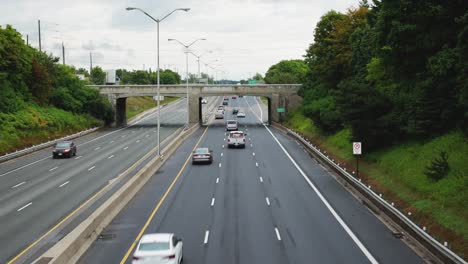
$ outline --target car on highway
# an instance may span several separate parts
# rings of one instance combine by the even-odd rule
[[[223,99],[224,101],[229,100],[229,97],[225,96]]]
[[[233,97],[232,95],[232,99],[237,99],[237,96],[234,95]]]
[[[243,95],[239,95],[239,98],[243,98]]]
[[[238,121],[234,120],[228,120],[226,123],[226,129],[227,131],[238,130]]]
[[[228,104],[228,101],[223,101],[222,105],[223,104],[225,106],[229,105]]]
[[[239,109],[235,108],[232,109],[232,114],[237,114],[239,111]]]
[[[218,112],[220,109],[223,113],[224,115],[225,106],[223,105],[219,105],[217,108]]]
[[[231,131],[228,136],[227,142],[228,146],[228,148],[238,147],[245,148],[245,144],[246,140],[245,138],[246,134],[242,131]]]
[[[182,240],[171,233],[155,233],[151,234],[146,234],[142,236],[133,255],[132,264],[154,263],[156,264],[160,263],[169,264],[180,264],[183,260],[183,244]]]
[[[213,154],[212,156],[213,151],[208,148],[204,147],[201,147],[194,150],[192,156],[192,164],[201,163],[207,163],[211,164],[213,161]]]
[[[224,117],[224,111],[222,110],[217,110],[215,114],[215,119],[223,119]]]
[[[203,98],[201,101],[202,104],[207,104],[207,99]]]
[[[245,118],[245,116],[246,116],[244,112],[238,112],[237,114],[237,118]]]
[[[72,156],[76,156],[77,150],[75,143],[71,141],[60,141],[55,144],[52,153],[52,158],[64,157],[68,157],[69,158]]]

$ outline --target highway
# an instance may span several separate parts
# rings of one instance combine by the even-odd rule
[[[306,153],[302,146],[279,130],[271,127],[264,126],[266,109],[255,97],[230,99],[225,120],[215,120],[207,127],[200,128],[194,135],[184,142],[180,148],[149,181],[135,198],[118,215],[82,257],[78,263],[131,263],[134,247],[142,233],[167,232],[174,233],[183,239],[184,263],[232,264],[243,263],[321,263],[423,263],[422,259],[417,255],[401,240],[394,237],[389,229],[367,208],[337,182],[333,175]],[[247,134],[247,145],[245,149],[227,149],[224,125],[226,119],[238,119],[230,114],[232,106],[239,107],[246,112],[246,119],[239,119],[242,128]],[[190,152],[197,146],[208,147],[214,150],[214,162],[210,165],[191,165]]]
[[[122,180],[115,184],[110,184],[110,181],[129,168],[156,146],[156,112],[149,114],[134,124],[122,129],[110,129],[96,132],[75,140],[77,147],[77,155],[69,159],[52,159],[50,148],[0,164],[0,263],[5,263],[21,253],[18,263],[28,262],[59,240],[91,212],[120,185],[126,182]],[[164,140],[178,128],[182,126],[186,119],[185,98],[161,108],[161,141],[165,144]],[[86,201],[99,193],[96,197],[96,202],[91,202],[83,206]],[[25,248],[33,244],[29,250],[22,252]],[[129,170],[135,170],[140,167],[136,167]]]

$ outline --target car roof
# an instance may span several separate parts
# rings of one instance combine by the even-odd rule
[[[171,238],[174,235],[171,233],[154,233],[150,234],[144,234],[140,240],[141,243],[161,242],[169,242]]]
[[[238,134],[242,133],[243,135],[243,131],[231,131],[230,134]]]
[[[236,120],[227,120],[227,122],[239,122]]]

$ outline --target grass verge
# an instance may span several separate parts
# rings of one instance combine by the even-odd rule
[[[362,143],[364,152],[360,164],[361,179],[363,178],[388,199],[396,203],[397,207],[404,212],[412,212],[411,218],[420,225],[428,228],[429,233],[440,241],[449,241],[451,247],[462,256],[468,254],[467,246],[468,234],[468,211],[466,207],[468,200],[468,141],[460,131],[454,131],[430,140],[408,142],[375,152],[365,153],[365,142]],[[298,110],[288,115],[287,126],[307,136],[337,159],[345,163],[348,170],[355,170],[355,161],[352,153],[351,130],[344,129],[334,134],[326,135],[315,126],[312,120],[305,117]],[[448,152],[450,169],[448,176],[437,182],[427,178],[424,174],[424,169],[441,149]]]
[[[126,111],[127,120],[149,109],[153,108],[157,106],[157,102],[150,96],[145,96],[143,97],[131,97],[127,98],[127,113]],[[174,97],[166,96],[165,95],[164,100],[160,101],[160,104],[166,104],[174,101],[180,98],[178,97]]]
[[[0,155],[20,149],[65,136],[93,127],[101,125],[100,121],[88,115],[81,115],[75,114],[59,109],[52,107],[40,107],[33,104],[29,104],[23,109],[14,113],[0,113]]]

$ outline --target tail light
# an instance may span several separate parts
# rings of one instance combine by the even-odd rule
[[[64,152],[69,152],[71,150],[69,149],[65,149]]]
[[[175,259],[175,254],[171,254],[173,255],[166,256],[165,259]]]

